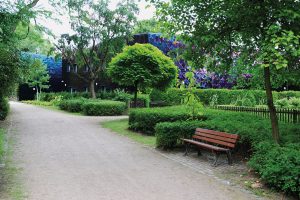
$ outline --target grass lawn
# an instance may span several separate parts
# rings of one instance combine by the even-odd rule
[[[122,119],[120,120],[116,120],[101,122],[101,125],[105,128],[111,129],[113,131],[121,135],[123,135],[135,141],[151,147],[155,147],[156,139],[156,137],[154,136],[149,136],[143,135],[139,133],[131,131],[128,128],[128,119]]]
[[[5,139],[4,130],[2,129],[0,129],[0,163],[1,163],[4,156],[5,150]]]

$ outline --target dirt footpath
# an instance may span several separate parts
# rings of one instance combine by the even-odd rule
[[[255,199],[250,195],[224,184],[208,176],[172,160],[168,159],[160,154],[130,140],[126,138],[113,133],[99,125],[100,120],[106,120],[110,117],[91,117],[77,116],[24,104],[12,102],[11,107],[11,117],[16,136],[15,157],[16,163],[23,169],[20,175],[24,185],[24,189],[29,200],[244,200]]]

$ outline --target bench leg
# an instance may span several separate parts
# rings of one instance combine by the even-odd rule
[[[190,144],[189,143],[185,143],[185,150],[186,148],[184,155],[185,156],[187,156],[190,150]]]
[[[200,150],[198,148],[198,156],[201,156],[202,154]]]
[[[217,165],[217,164],[219,157],[220,154],[216,152],[214,154],[215,159],[213,165],[215,168]]]
[[[232,160],[231,151],[229,150],[225,153],[227,153],[228,164],[231,165],[232,165]]]

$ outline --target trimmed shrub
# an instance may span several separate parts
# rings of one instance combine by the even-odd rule
[[[241,137],[239,143],[248,144],[254,144],[258,143],[262,141],[273,141],[270,120],[257,117],[247,113],[241,113],[226,111],[218,110],[206,109],[203,113],[202,119],[205,121],[201,121],[191,122],[194,125],[199,125],[196,127],[220,131],[235,134],[239,134]],[[300,131],[300,126],[297,124],[279,123],[280,130],[281,134],[281,140],[282,144],[296,143],[300,143],[300,139],[299,135]],[[177,134],[175,130],[179,129],[182,131],[186,129],[183,127],[187,125],[179,121],[179,124],[174,123],[175,128],[168,124],[167,130],[161,130],[166,126],[160,126],[159,129],[160,133],[155,132],[155,134],[159,134],[159,137],[167,137],[167,139],[161,138],[157,141],[176,141],[179,139]],[[156,145],[166,148],[173,148],[174,143],[170,142],[165,146],[163,145],[166,143],[160,142]],[[174,129],[174,134],[166,136],[164,133],[169,133],[169,129]],[[183,135],[189,134],[189,132],[182,132]],[[174,137],[173,139],[169,139],[168,137]],[[172,109],[176,109],[175,105]],[[182,123],[182,127],[180,127]]]
[[[262,142],[254,145],[254,153],[251,158],[248,164],[259,173],[262,179],[270,186],[276,189],[282,190],[287,193],[299,195],[297,196],[300,197],[300,143],[292,145],[284,146],[282,147],[273,143],[269,142]]]
[[[55,93],[51,92],[49,93],[41,93],[40,96],[40,100],[42,101],[53,102],[54,105],[59,105],[60,101],[64,100],[68,100],[76,98],[84,98],[88,99],[90,97],[88,92],[79,92],[73,93],[65,92],[61,92]],[[124,90],[120,90],[108,91],[104,90],[99,92],[96,95],[98,99],[121,101],[128,103],[134,99],[133,95],[123,91]],[[150,101],[150,99],[149,95],[143,94],[138,94],[138,101],[143,102],[145,106],[145,107],[149,107]]]
[[[155,128],[156,144],[157,147],[161,147],[165,149],[168,148],[173,148],[180,140],[180,138],[191,138],[197,127],[201,127],[203,122],[199,121],[177,121],[175,122],[164,122],[156,124]]]
[[[129,128],[132,130],[136,131],[140,131],[143,133],[150,135],[154,135],[154,133],[155,125],[160,122],[172,122],[182,120],[182,121],[191,119],[191,115],[190,114],[184,106],[172,106],[174,107],[152,108],[146,108],[134,109],[130,111],[129,116]],[[205,119],[204,115],[199,115],[197,118],[200,120]]]
[[[0,97],[0,120],[5,120],[9,112],[9,104],[7,98],[4,97]]]
[[[226,105],[233,104],[239,99],[250,99],[244,101],[245,105],[259,105],[266,104],[266,95],[265,91],[261,90],[240,90],[218,89],[197,89],[196,93],[200,99],[200,101],[206,105],[209,105],[213,100],[215,105]],[[185,94],[186,90],[176,89],[178,88],[173,88],[166,91],[153,90],[150,95],[151,101],[158,102],[163,102],[167,105],[179,105],[184,94]],[[274,100],[285,98],[291,98],[293,97],[300,98],[300,91],[286,91],[284,92],[273,92]]]
[[[60,101],[59,106],[60,109],[65,110],[71,112],[81,112],[82,110],[82,106],[84,103],[85,99],[81,99],[83,98],[79,99],[75,99],[65,100]]]
[[[94,116],[109,116],[122,115],[122,114],[126,109],[126,105],[124,102],[105,100],[98,100],[93,101],[89,101],[83,104],[82,106],[82,110],[85,115]]]

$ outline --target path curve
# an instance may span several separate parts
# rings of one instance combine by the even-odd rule
[[[109,119],[109,117],[91,117],[77,116],[21,103],[11,102],[11,117],[16,138],[15,157],[17,164],[22,168],[21,177],[29,200],[158,200],[245,200],[253,199],[253,196],[221,183],[212,178],[164,157],[158,153],[132,141],[125,137],[116,134],[100,126],[100,121]]]

